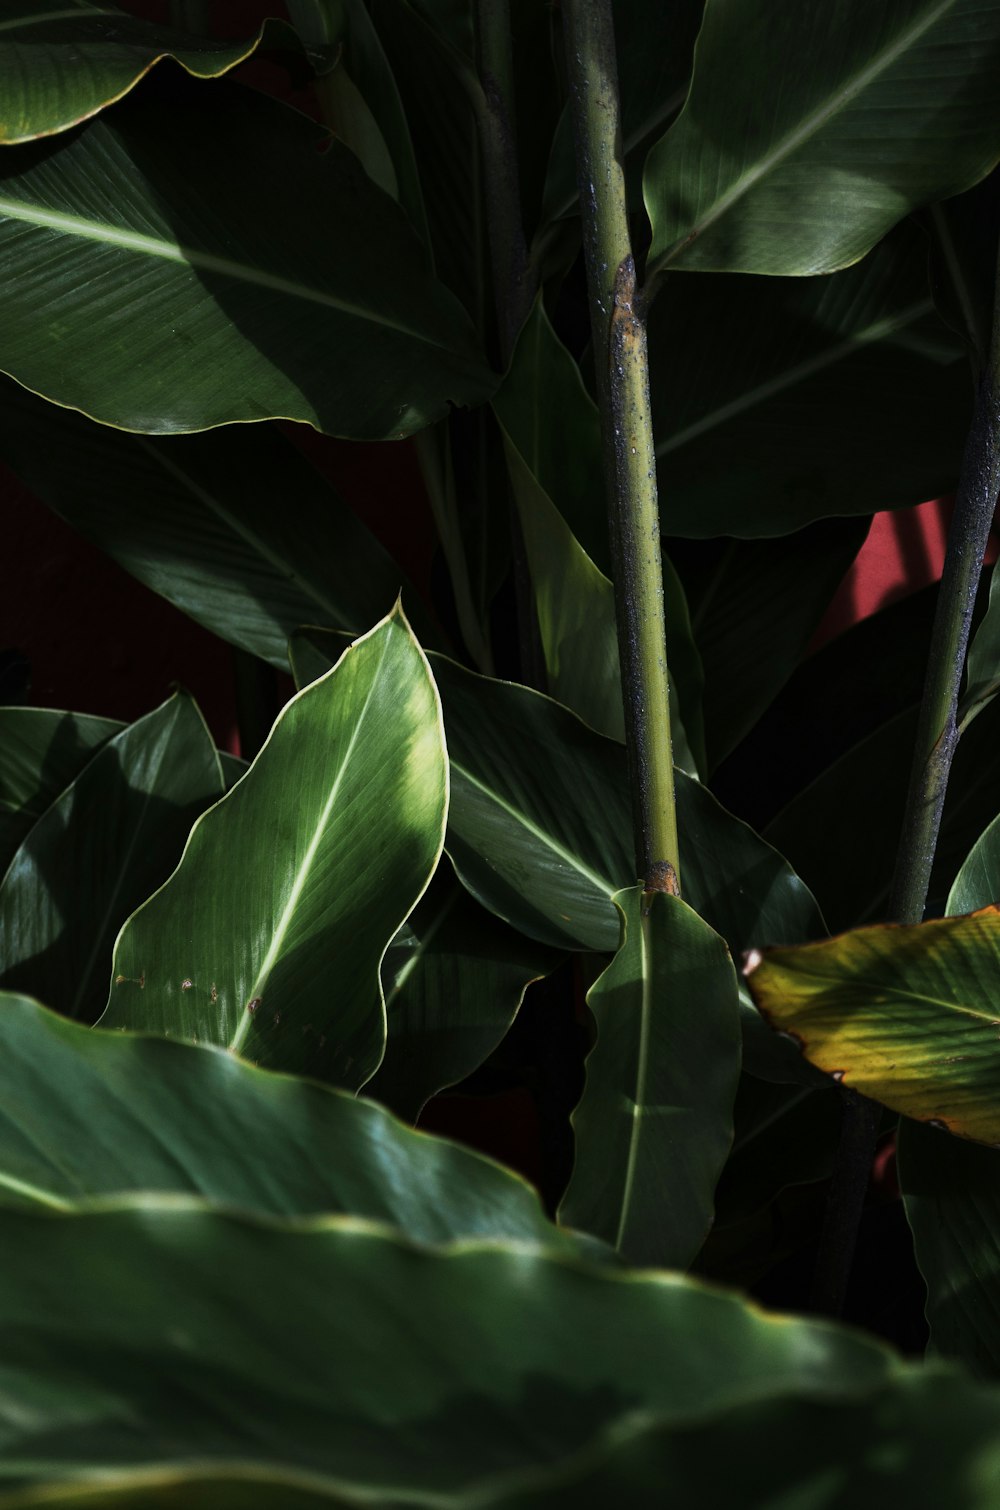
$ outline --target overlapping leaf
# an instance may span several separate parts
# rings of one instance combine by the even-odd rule
[[[1000,131],[993,106],[1000,69],[1000,5],[985,0],[832,0],[821,6],[789,8],[782,0],[735,0],[707,7],[696,47],[693,80],[680,118],[647,157],[643,189],[654,232],[648,266],[798,275],[833,271],[857,260],[910,210],[967,189],[991,170],[1000,155]]]
[[[95,1021],[106,997],[115,937],[130,913],[164,881],[177,861],[193,821],[224,792],[221,764],[199,710],[187,695],[175,694],[160,708],[108,739],[28,832],[0,885],[0,985],[40,996],[68,1016]]]
[[[47,404],[13,384],[4,384],[0,409],[0,454],[41,499],[135,576],[219,636],[287,671],[287,637],[298,624],[310,620],[358,633],[373,622],[406,583],[404,574],[335,491],[275,428],[260,426],[169,438],[124,434]],[[412,589],[406,591],[406,607],[424,643],[434,643],[435,630]]]
[[[193,831],[176,874],[128,923],[116,944],[113,988],[102,1025],[171,1033],[227,1047],[253,1060],[357,1088],[375,1071],[383,1051],[386,1031],[377,973],[385,949],[428,883],[440,854],[447,808],[448,780],[439,703],[422,653],[399,608],[343,654],[334,670],[288,703],[246,777]]]
[[[408,1129],[373,1103],[305,1081],[259,1070],[222,1051],[138,1035],[102,1032],[68,1022],[26,998],[0,993],[0,1138],[0,1204],[72,1209],[115,1196],[153,1192],[200,1196],[213,1204],[283,1218],[338,1212],[396,1226],[417,1241],[435,1243],[470,1237],[515,1239],[582,1252],[572,1234],[560,1232],[545,1218],[536,1194],[519,1177],[467,1149]]]
[[[120,722],[88,715],[20,707],[0,708],[0,873],[6,870],[20,842],[53,801],[76,776],[94,753],[123,728]]]
[[[275,416],[298,418],[333,433],[367,439],[403,436],[446,413],[449,401],[474,404],[488,397],[493,385],[462,310],[430,271],[427,254],[399,207],[369,180],[353,155],[303,116],[255,92],[221,81],[208,92],[195,85],[163,92],[149,84],[80,132],[13,150],[0,161],[0,273],[2,324],[0,367],[36,393],[123,428],[160,434]]]
[[[966,917],[940,919],[909,927],[878,925],[795,948],[773,950],[749,964],[748,982],[756,1003],[773,1028],[797,1037],[807,1058],[840,1082],[906,1115],[987,1144],[1000,1144],[1000,1023],[994,982],[1000,961],[1000,907],[987,907]]]
[[[588,1058],[585,1091],[573,1118],[577,1154],[572,1177],[560,1209],[560,1218],[611,1243],[630,1263],[685,1268],[695,1257],[711,1227],[715,1187],[733,1141],[732,1109],[740,1070],[739,1001],[732,963],[723,940],[676,896],[645,893],[637,886],[614,897],[622,918],[622,941],[615,958],[587,995],[599,1036]]]
[[[294,43],[294,37],[280,22],[266,21],[255,36],[239,43],[189,35],[122,12],[117,6],[74,0],[72,6],[52,0],[2,0],[0,16],[0,143],[12,144],[63,131],[121,98],[157,63],[170,57],[197,79],[216,78],[248,59],[264,41]]]
[[[440,1090],[455,1084],[477,1069],[500,1043],[512,1023],[529,984],[552,971],[561,956],[514,931],[477,904],[458,884],[447,865],[441,866],[426,895],[387,949],[381,973],[385,997],[387,1037],[384,1059],[364,1092],[413,1122],[426,1102]]]

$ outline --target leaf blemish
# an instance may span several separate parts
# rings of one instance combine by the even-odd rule
[[[262,998],[256,997],[247,1002],[247,1011],[252,1014],[254,1014],[262,1004]]]
[[[185,978],[181,983],[180,988],[182,992],[189,990],[193,987],[193,981],[189,978]]]

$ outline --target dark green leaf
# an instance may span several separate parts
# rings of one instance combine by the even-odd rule
[[[93,1022],[106,999],[115,937],[130,913],[166,879],[179,857],[192,823],[225,789],[218,755],[199,711],[187,694],[175,694],[160,708],[107,740],[30,830],[0,885],[0,935],[4,940],[1,985],[41,997],[67,1015]]]
[[[25,386],[119,428],[165,434],[276,416],[303,420],[329,432],[371,439],[403,436],[444,414],[449,402],[478,403],[494,387],[460,307],[429,271],[426,254],[399,208],[369,180],[352,154],[304,117],[259,93],[222,82],[208,90],[175,86],[167,96],[149,85],[79,132],[5,154],[0,192],[0,266],[3,290],[0,365]]]
[[[790,7],[782,0],[733,0],[706,6],[688,99],[678,121],[647,157],[643,191],[653,225],[650,270],[671,267],[795,275],[833,271],[857,260],[910,210],[967,189],[991,170],[1000,154],[1000,136],[994,104],[1000,60],[1000,5],[980,0],[828,0],[823,6]]]
[[[292,36],[280,22],[266,21],[255,36],[239,43],[191,35],[151,23],[106,4],[92,5],[86,0],[29,0],[2,0],[0,16],[0,143],[13,144],[56,133],[74,126],[125,95],[156,63],[171,57],[197,79],[215,78],[249,58],[263,42],[293,42]]]
[[[431,1096],[467,1077],[487,1059],[509,1029],[529,984],[552,971],[560,956],[515,932],[477,904],[455,881],[448,866],[441,866],[426,895],[389,946],[381,971],[386,1010],[387,1040],[384,1059],[364,1092],[412,1122]]]
[[[585,1090],[573,1118],[577,1153],[572,1178],[560,1208],[560,1218],[609,1242],[631,1263],[684,1269],[696,1256],[712,1223],[714,1190],[731,1145],[733,1105],[740,1067],[739,1001],[733,966],[723,940],[676,896],[644,893],[639,885],[614,897],[622,919],[622,941],[615,958],[588,993],[599,1037],[587,1060]]]
[[[115,952],[115,981],[102,1025],[168,1033],[221,1045],[271,1067],[295,1070],[357,1089],[376,1070],[384,1049],[386,1019],[376,981],[386,947],[424,890],[440,856],[449,793],[439,700],[422,654],[399,608],[344,653],[334,670],[288,703],[246,777],[193,830],[181,864],[170,880],[123,928]]]
[[[649,342],[654,420],[665,529],[670,535],[751,537],[788,534],[818,519],[918,503],[954,490],[974,394],[963,346],[934,309],[927,277],[928,242],[919,227],[904,225],[857,265],[825,279],[703,275],[667,279],[649,314]]]
[[[439,637],[403,573],[333,489],[275,428],[259,426],[168,438],[123,434],[46,403],[12,384],[4,384],[0,409],[0,454],[39,497],[140,580],[221,637],[287,671],[287,635],[307,620],[358,633],[375,619],[404,587],[408,609],[425,643]]]
[[[96,751],[123,728],[120,722],[88,715],[22,707],[0,708],[0,875],[6,869],[20,843],[57,796],[66,788]]]

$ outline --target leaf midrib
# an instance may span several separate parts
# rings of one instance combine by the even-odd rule
[[[820,106],[783,137],[753,166],[741,174],[726,192],[718,197],[707,212],[651,264],[649,272],[658,272],[669,266],[694,241],[702,236],[763,179],[822,129],[954,7],[955,0],[939,0],[938,4],[904,31],[871,60],[852,80],[829,95]],[[695,86],[694,82],[686,109],[690,109]]]

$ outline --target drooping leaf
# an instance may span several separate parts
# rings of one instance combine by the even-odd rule
[[[993,105],[1000,64],[1000,6],[979,0],[834,0],[820,7],[789,7],[781,0],[735,0],[707,6],[697,45],[691,85],[681,117],[647,156],[643,190],[654,231],[648,266],[652,273],[669,267],[799,275],[834,271],[857,260],[912,209],[967,189],[991,170],[1000,155],[1000,137]],[[761,108],[761,89],[768,91],[768,109]]]
[[[935,310],[927,277],[928,241],[922,230],[908,223],[856,265],[826,278],[767,278],[705,274],[667,279],[649,314],[649,343],[652,398],[664,528],[670,535],[759,537],[796,532],[817,519],[918,503],[954,490],[974,396],[964,347]]]
[[[4,384],[0,409],[0,454],[41,499],[137,578],[223,638],[287,671],[287,636],[306,619],[359,633],[405,588],[407,610],[424,643],[440,637],[404,574],[363,524],[289,441],[271,426],[229,428],[201,435],[162,437],[124,434],[48,404],[13,384]]]
[[[213,1212],[174,1197],[91,1214],[65,1216],[4,1211],[0,1220],[5,1259],[0,1315],[8,1387],[0,1407],[0,1472],[10,1485],[141,1468],[295,1470],[334,1477],[345,1487],[387,1500],[516,1488],[509,1476],[553,1464],[639,1416],[685,1431],[723,1419],[726,1412],[797,1396],[814,1404],[862,1403],[904,1387],[913,1373],[882,1345],[827,1324],[767,1315],[738,1297],[671,1274],[621,1274],[512,1244],[423,1248],[372,1226],[339,1217],[290,1226]]]
[[[875,925],[816,943],[771,951],[748,963],[748,983],[757,1006],[775,1029],[796,1036],[807,1059],[842,1083],[903,1114],[986,1144],[1000,1144],[1000,1015],[997,1011],[995,980],[1000,954],[1000,908],[987,907],[966,917],[939,919],[912,926]]]
[[[473,1152],[440,1138],[412,1132],[371,1102],[306,1081],[261,1070],[219,1050],[142,1036],[82,1028],[21,997],[0,993],[0,1124],[4,1151],[0,1166],[0,1204],[71,1209],[108,1197],[152,1192],[197,1195],[214,1204],[279,1217],[340,1213],[395,1225],[416,1241],[436,1243],[471,1237],[517,1240],[581,1251],[573,1234],[560,1232],[544,1216],[537,1196],[521,1178]]]
[[[124,727],[119,722],[89,715],[23,707],[0,707],[0,876],[5,871],[21,841],[54,800],[77,775],[95,752]]]
[[[9,145],[56,133],[78,124],[123,96],[157,63],[171,58],[197,79],[217,78],[250,57],[263,42],[291,45],[295,38],[281,22],[265,21],[254,36],[238,43],[191,35],[132,16],[112,5],[76,0],[70,5],[54,0],[3,0],[0,15],[0,144]]]
[[[399,608],[345,652],[332,671],[294,698],[284,709],[248,774],[193,830],[181,863],[171,880],[124,926],[115,950],[114,983],[102,1025],[167,1033],[227,1047],[257,1062],[357,1088],[375,1071],[383,1052],[386,1028],[377,972],[386,947],[424,890],[440,856],[448,797],[448,777],[438,697],[420,650]]]
[[[400,209],[367,178],[354,156],[302,115],[254,91],[221,81],[207,90],[174,82],[166,94],[152,82],[77,133],[11,150],[0,162],[0,281],[4,290],[0,367],[33,391],[120,428],[164,434],[274,416],[299,419],[332,433],[363,439],[401,437],[443,415],[449,402],[480,403],[494,386],[460,308],[429,270],[427,256]]]
[[[177,693],[160,708],[108,739],[28,832],[0,885],[0,986],[39,996],[68,1016],[92,1022],[98,1016],[107,993],[115,936],[130,913],[166,879],[179,857],[192,823],[225,790],[218,756],[198,708],[187,695]]]
[[[607,1240],[631,1263],[684,1269],[697,1254],[712,1223],[714,1190],[732,1143],[732,1110],[740,1069],[739,1003],[733,965],[723,940],[677,897],[645,892],[638,886],[615,896],[622,920],[622,941],[615,958],[588,993],[599,1037],[587,1060],[585,1092],[573,1118],[577,1154],[572,1177],[560,1207],[560,1219]]]
[[[508,1031],[530,983],[549,973],[559,961],[559,955],[519,934],[477,904],[442,865],[426,895],[387,949],[381,970],[388,1036],[383,1060],[364,1093],[386,1105],[406,1120],[415,1122],[423,1106],[435,1094],[467,1077],[486,1060]]]

